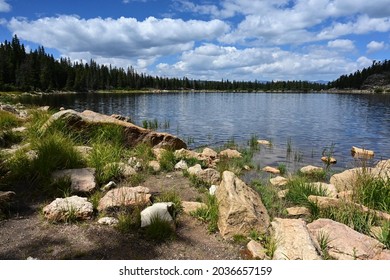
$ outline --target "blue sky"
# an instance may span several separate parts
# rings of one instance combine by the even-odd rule
[[[102,64],[111,64],[120,67],[133,66],[136,70],[153,75],[213,80],[332,80],[370,65],[373,60],[389,59],[390,39],[390,0],[224,0],[220,1],[202,0],[77,0],[0,0],[0,41],[10,40],[15,33],[27,47],[34,49],[40,44],[57,57],[64,56],[76,61],[93,59]]]

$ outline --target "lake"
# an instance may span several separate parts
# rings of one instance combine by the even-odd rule
[[[324,149],[332,146],[334,155],[338,161],[334,168],[341,169],[354,167],[357,163],[352,157],[350,151],[352,146],[362,147],[375,151],[375,158],[368,164],[373,164],[379,160],[390,158],[390,95],[368,95],[309,93],[206,93],[184,92],[182,93],[126,94],[87,94],[47,95],[37,98],[23,98],[22,102],[40,105],[49,105],[55,108],[65,107],[81,111],[88,109],[105,114],[118,114],[130,117],[134,124],[142,125],[142,121],[158,119],[160,126],[159,131],[169,132],[180,137],[189,144],[190,149],[205,146],[218,147],[230,141],[243,146],[247,144],[249,139],[254,136],[260,139],[272,140],[272,147],[262,147],[254,157],[259,166],[284,164],[295,169],[305,164],[322,165],[320,158]],[[288,146],[292,147],[291,152],[287,154]]]

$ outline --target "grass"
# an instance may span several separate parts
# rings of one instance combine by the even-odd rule
[[[390,178],[375,177],[369,174],[363,172],[359,174],[354,187],[354,200],[358,203],[362,204],[372,209],[378,210],[390,213]]]
[[[0,110],[0,130],[7,130],[18,126],[21,125],[22,122],[23,121],[13,114],[9,112]]]
[[[141,224],[141,217],[140,212],[141,214],[141,209],[137,207],[133,209],[123,208],[117,213],[118,223],[116,226],[117,230],[124,234],[135,230],[139,228]]]
[[[287,201],[295,205],[307,206],[309,204],[308,202],[308,198],[310,195],[321,196],[326,196],[326,190],[319,188],[316,187],[312,184],[307,181],[307,179],[298,177],[290,180],[286,186],[287,189],[289,189],[285,197]]]
[[[279,198],[277,194],[277,190],[275,187],[268,185],[264,185],[259,181],[254,180],[251,184],[251,187],[256,191],[258,192],[264,205],[267,210],[271,220],[275,217],[281,217],[285,216],[286,212],[285,207],[286,206],[284,201]]]
[[[206,202],[207,207],[199,208],[195,211],[191,213],[191,215],[207,223],[208,225],[208,230],[210,233],[214,233],[218,231],[218,219],[219,215],[218,208],[218,203],[216,197],[208,194],[206,198]]]
[[[233,158],[221,157],[220,160],[217,164],[216,168],[221,174],[225,171],[228,170],[236,174],[236,175],[240,175],[245,165],[248,165],[249,167],[253,167],[253,163],[252,161],[253,155],[253,151],[249,149],[245,149],[239,152],[241,152],[241,157],[239,158]]]
[[[388,221],[384,223],[382,227],[381,234],[378,236],[377,237],[378,240],[385,245],[387,249],[390,249],[390,222]]]
[[[158,242],[162,242],[173,239],[175,236],[175,231],[171,223],[168,221],[161,219],[160,216],[156,215],[152,217],[151,216],[151,221],[150,225],[145,228],[145,236],[148,238]]]
[[[257,143],[258,139],[258,136],[256,134],[252,134],[249,140],[248,141],[248,145],[252,151],[256,151],[260,149],[260,146],[258,142]]]
[[[133,156],[135,157],[143,163],[145,164],[154,159],[155,158],[151,146],[145,143],[141,143],[136,146],[130,151],[131,156]]]
[[[322,259],[325,260],[331,260],[332,258],[329,254],[329,245],[331,240],[329,238],[329,234],[325,233],[327,232],[320,231],[317,237],[317,241],[319,245],[321,251]]]
[[[174,221],[175,219],[176,221],[177,216],[181,214],[183,211],[182,201],[180,197],[177,192],[173,191],[166,191],[156,197],[155,202],[172,202],[174,205],[173,209],[173,213],[170,213]]]
[[[174,170],[174,167],[177,161],[174,152],[171,150],[165,150],[161,155],[161,157],[159,161],[161,168],[162,171],[170,172]]]
[[[279,170],[281,175],[285,175],[287,173],[287,169],[286,164],[282,164],[284,163],[278,165],[278,170]]]
[[[3,130],[5,131],[0,131],[0,148],[8,148],[12,146],[13,144],[17,144],[21,142],[22,142],[23,138],[22,134],[19,132],[14,132],[11,130]]]

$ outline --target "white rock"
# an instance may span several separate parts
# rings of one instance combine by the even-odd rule
[[[150,225],[153,219],[154,218],[158,216],[160,219],[168,222],[172,222],[174,220],[173,219],[168,210],[168,208],[172,207],[173,203],[171,202],[159,202],[161,203],[156,203],[144,209],[141,213],[141,227],[145,227]]]
[[[119,220],[113,217],[103,217],[98,220],[99,225],[100,224],[105,225],[115,225],[119,223]]]
[[[197,175],[202,169],[200,164],[197,164],[189,168],[188,169],[188,173],[192,175]]]
[[[218,187],[217,185],[211,185],[211,187],[209,189],[209,194],[211,195],[215,195],[215,193]]]
[[[157,161],[150,161],[148,165],[154,172],[159,172],[161,170],[161,166],[159,162]]]
[[[46,219],[54,222],[63,221],[67,221],[72,215],[72,218],[83,220],[86,220],[91,218],[93,214],[93,208],[92,203],[88,202],[86,197],[71,196],[73,197],[61,198],[56,199],[48,205],[43,208],[43,213]]]
[[[176,163],[175,167],[174,165],[175,170],[186,170],[188,169],[188,165],[187,164],[184,160],[181,160],[177,163]]]
[[[117,186],[115,182],[114,181],[110,181],[110,182],[106,184],[106,185],[101,188],[102,191],[105,192],[110,190],[116,187]]]

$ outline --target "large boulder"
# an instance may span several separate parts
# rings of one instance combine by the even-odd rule
[[[158,218],[164,221],[171,222],[173,221],[173,219],[169,212],[170,208],[174,207],[173,203],[171,202],[159,202],[161,203],[156,203],[144,209],[141,213],[141,227],[145,227],[150,225],[153,221],[153,219]]]
[[[365,170],[362,168],[352,168],[354,169],[349,169],[337,174],[334,174],[330,179],[330,183],[334,185],[339,192],[344,191],[353,190],[353,186],[355,185],[356,181],[358,178],[363,172],[363,171],[367,172],[371,172],[372,168],[368,168]]]
[[[278,260],[317,260],[322,259],[317,251],[304,221],[300,219],[287,219],[275,218],[272,222],[272,227],[274,231],[274,237],[277,243],[276,245],[276,249],[274,253],[273,259]]]
[[[88,126],[100,126],[106,124],[112,124],[122,128],[125,136],[125,146],[132,147],[140,143],[146,143],[154,147],[177,149],[186,148],[187,146],[182,140],[168,133],[161,133],[146,129],[140,127],[128,122],[116,119],[116,118],[91,111],[87,110],[81,113],[69,109],[67,110],[60,111],[52,115],[50,119],[45,123],[41,129],[43,131],[48,127],[56,120],[60,119],[64,121],[69,125],[76,129],[81,129]]]
[[[361,260],[368,260],[378,258],[384,250],[385,246],[375,239],[366,235],[360,233],[352,229],[345,225],[329,219],[319,219],[307,225],[309,231],[314,242],[316,242],[319,247],[318,240],[325,237],[328,241],[327,248],[329,256],[335,259],[346,260],[352,260],[356,259]]]
[[[149,189],[145,187],[140,186],[136,187],[124,187],[113,189],[106,193],[103,198],[101,198],[99,202],[98,209],[100,211],[106,210],[110,208],[117,207],[125,206],[125,207],[129,206],[133,206],[149,204],[151,195]]]
[[[77,193],[88,193],[94,191],[96,187],[95,176],[95,169],[91,168],[83,168],[81,169],[71,169],[61,170],[53,172],[52,176],[53,180],[58,180],[64,178],[69,178],[71,182],[71,188],[72,192]]]
[[[266,233],[270,224],[270,219],[266,209],[263,204],[259,195],[254,190],[250,188],[232,172],[228,171],[225,171],[222,176],[222,181],[215,193],[219,207],[219,212],[218,227],[221,234],[225,239],[230,238],[237,234],[248,235],[251,231],[255,230],[260,233]]]
[[[88,198],[76,196],[64,198],[58,198],[56,199],[48,205],[43,208],[43,213],[46,219],[52,222],[58,222],[63,221],[65,222],[71,220],[87,220],[92,218],[93,212],[93,207],[92,203],[88,202],[87,199]]]

